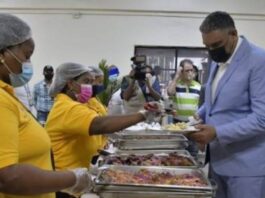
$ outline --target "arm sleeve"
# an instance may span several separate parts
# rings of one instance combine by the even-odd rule
[[[205,105],[204,103],[198,110],[197,113],[204,122],[205,122],[205,116],[206,112]]]
[[[81,104],[77,105],[76,105],[69,109],[64,115],[63,128],[66,128],[65,133],[70,133],[74,134],[87,135],[89,134],[89,130],[91,123],[94,119],[94,118],[98,116],[98,114],[94,111],[90,109],[85,105]]]

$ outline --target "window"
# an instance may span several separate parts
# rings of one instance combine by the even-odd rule
[[[146,64],[151,65],[154,69],[157,65],[161,67],[160,82],[166,85],[172,78],[181,60],[188,58],[192,60],[195,66],[197,66],[199,71],[198,76],[199,81],[202,83],[206,82],[208,74],[208,53],[206,48],[196,47],[170,47],[150,46],[135,46],[135,55],[146,55]]]

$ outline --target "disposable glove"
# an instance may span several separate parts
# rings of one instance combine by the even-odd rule
[[[68,188],[62,191],[68,193],[72,195],[80,195],[87,192],[91,192],[93,188],[93,181],[90,173],[89,173],[87,168],[76,168],[78,169],[69,170],[73,172],[76,178],[76,180],[75,184],[71,187]]]
[[[162,114],[163,109],[163,105],[162,107],[161,103],[157,102],[153,101],[155,102],[149,102],[144,105],[144,110],[140,110],[139,113],[143,114],[146,119],[147,122],[150,123],[155,122],[159,122],[160,119]]]

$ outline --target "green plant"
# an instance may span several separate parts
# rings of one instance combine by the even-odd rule
[[[118,80],[114,82],[110,83],[109,80],[108,68],[107,61],[104,59],[102,59],[99,63],[99,68],[103,71],[104,75],[104,79],[103,82],[105,89],[102,93],[98,94],[97,97],[100,101],[100,102],[106,106],[108,106],[108,104],[111,98],[112,94],[120,88],[121,84],[122,83]]]
[[[108,87],[109,82],[108,77],[108,68],[107,61],[104,59],[102,59],[99,63],[99,67],[103,72],[104,76],[104,80],[103,81],[104,87]],[[97,97],[100,101],[100,102],[106,106],[107,106],[109,101],[108,100],[110,96],[108,95],[110,94],[105,91],[97,95]]]

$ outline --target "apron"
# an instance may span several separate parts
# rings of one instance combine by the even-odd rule
[[[139,111],[140,110],[144,109],[144,104],[146,101],[143,93],[138,83],[139,82],[135,82],[134,93],[136,94],[130,98],[129,101],[127,101],[123,100],[124,106],[124,113],[127,114],[135,113]]]

